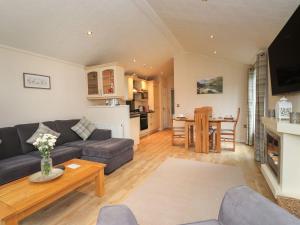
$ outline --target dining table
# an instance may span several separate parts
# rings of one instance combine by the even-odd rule
[[[215,149],[216,152],[219,153],[221,152],[221,131],[222,123],[231,123],[235,122],[234,118],[229,118],[219,117],[217,118],[210,118],[209,120],[209,124],[211,127],[215,127],[216,130]],[[194,133],[195,119],[193,118],[180,117],[179,119],[178,117],[174,119],[178,121],[184,121],[185,123],[185,149],[189,149],[190,144],[194,144]]]

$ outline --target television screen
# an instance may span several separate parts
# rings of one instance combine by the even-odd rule
[[[268,49],[270,70],[271,79],[272,93],[274,95],[291,92],[300,91],[300,5],[277,36]]]

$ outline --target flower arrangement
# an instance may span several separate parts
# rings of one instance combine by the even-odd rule
[[[49,134],[40,134],[36,140],[33,144],[38,150],[40,153],[42,157],[41,164],[41,169],[42,175],[46,175],[47,176],[51,173],[52,167],[51,151],[52,151],[55,145],[57,138],[56,136]]]

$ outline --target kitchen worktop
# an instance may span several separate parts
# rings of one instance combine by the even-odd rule
[[[155,113],[154,111],[150,111],[148,112],[130,112],[130,118],[138,117],[142,114]]]

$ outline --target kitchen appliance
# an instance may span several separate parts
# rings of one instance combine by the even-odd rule
[[[126,105],[129,105],[129,108],[130,112],[134,112],[135,110],[135,101],[133,100],[126,100]]]
[[[144,130],[148,129],[148,117],[147,113],[141,113],[140,116],[140,130]]]

